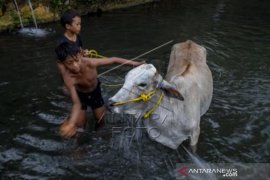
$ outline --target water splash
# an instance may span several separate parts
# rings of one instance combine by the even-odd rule
[[[209,164],[207,164],[204,160],[192,153],[186,148],[182,145],[182,147],[187,153],[192,161],[192,163],[193,163],[198,167],[202,169],[208,169],[210,168]],[[207,179],[210,180],[215,180],[217,179],[215,175],[213,174],[206,174]],[[195,178],[194,176],[194,180],[196,177],[196,179],[200,179],[200,178],[196,176]]]
[[[50,32],[44,29],[28,28],[23,28],[18,31],[21,35],[22,34],[28,36],[40,37],[44,37]]]
[[[22,19],[18,5],[16,0],[13,1],[19,18],[21,30],[20,28],[19,33],[24,35],[38,37],[43,37],[47,35],[48,33],[48,31],[47,30],[39,29],[37,23],[36,19],[32,5],[31,1],[29,0],[28,1],[29,7],[31,11],[32,17],[35,27],[33,28],[25,28],[23,24]]]

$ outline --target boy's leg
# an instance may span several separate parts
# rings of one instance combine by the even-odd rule
[[[85,128],[86,124],[86,119],[87,121],[86,116],[86,110],[82,109],[81,109],[79,113],[78,118],[76,124],[77,127],[81,128]]]
[[[80,128],[85,129],[86,127],[87,121],[86,114],[86,110],[82,109],[81,109],[79,113],[78,118],[76,124],[77,127]],[[75,141],[78,146],[85,144],[89,142],[89,138],[88,137],[89,135],[85,133],[77,133]],[[78,131],[76,132],[80,132],[82,131]],[[78,152],[80,152],[79,150],[78,148]]]
[[[96,126],[95,128],[96,130],[104,124],[104,123],[103,121],[106,110],[105,106],[104,105],[100,107],[93,110],[94,115],[96,122]]]

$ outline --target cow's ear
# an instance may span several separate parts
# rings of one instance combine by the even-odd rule
[[[176,98],[182,101],[184,100],[184,99],[181,93],[171,84],[164,80],[163,79],[160,83],[160,85],[159,85],[161,89],[165,92],[165,94],[171,97]]]

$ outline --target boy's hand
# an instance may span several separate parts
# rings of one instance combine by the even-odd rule
[[[87,49],[83,50],[85,49],[81,49],[80,54],[83,56],[88,56],[88,50]]]
[[[62,137],[69,138],[73,137],[76,133],[77,128],[74,124],[69,122],[66,118],[60,127],[60,134]]]

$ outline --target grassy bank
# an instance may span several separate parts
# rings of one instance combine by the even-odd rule
[[[76,0],[42,0],[44,1],[38,0],[33,0],[31,1],[34,13],[38,24],[50,22],[59,20],[60,16],[67,9],[76,9],[81,15],[85,15],[89,13],[95,13],[98,11],[108,11],[116,9],[125,8],[142,4],[153,2],[155,0]],[[27,1],[17,1],[18,3],[17,5],[18,9],[16,9],[16,4],[11,0],[0,0],[0,32],[2,31],[9,30],[15,28],[19,28],[21,25],[19,15],[21,16],[22,23],[25,27],[33,22],[32,13],[29,5]]]

